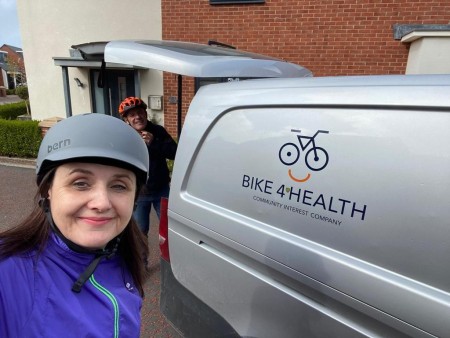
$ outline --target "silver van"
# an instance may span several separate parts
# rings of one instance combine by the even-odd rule
[[[165,257],[162,261],[161,309],[170,321],[187,337],[239,336],[246,337],[450,337],[450,75],[413,75],[252,80],[205,86],[200,89],[190,106],[183,128],[175,161],[168,210],[168,236],[162,227],[161,244],[166,246]]]

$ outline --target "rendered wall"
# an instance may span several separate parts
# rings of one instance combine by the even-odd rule
[[[450,36],[448,37],[423,37],[412,42],[410,48],[406,70],[406,74],[440,74],[445,73],[450,74]]]
[[[64,97],[62,71],[60,67],[54,65],[53,57],[69,57],[69,48],[73,45],[98,41],[107,41],[115,39],[161,39],[161,0],[139,1],[99,0],[94,1],[86,0],[71,1],[63,0],[17,0],[17,7],[23,46],[24,56],[28,79],[29,90],[33,119],[40,120],[54,116],[66,117]],[[92,111],[89,86],[77,87],[73,78],[78,77],[83,83],[88,84],[88,71],[69,67],[69,78],[73,115]],[[153,72],[152,82],[141,87],[143,96],[158,92],[162,95],[162,81],[161,74]]]

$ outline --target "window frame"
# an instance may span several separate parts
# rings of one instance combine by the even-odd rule
[[[265,3],[265,0],[209,0],[210,5],[214,5],[231,4],[260,4]]]

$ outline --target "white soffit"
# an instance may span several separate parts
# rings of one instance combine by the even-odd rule
[[[401,40],[401,42],[405,43],[409,43],[421,38],[430,37],[434,37],[432,38],[439,37],[445,37],[450,38],[450,31],[414,31],[404,36]]]

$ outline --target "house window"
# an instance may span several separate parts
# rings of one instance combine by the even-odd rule
[[[210,0],[210,4],[212,5],[225,4],[252,4],[265,3],[265,0]]]
[[[1,51],[0,52],[0,62],[7,62],[7,52]]]

